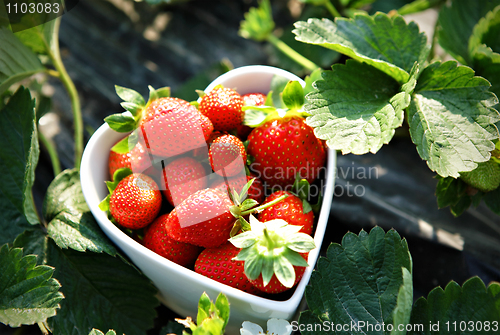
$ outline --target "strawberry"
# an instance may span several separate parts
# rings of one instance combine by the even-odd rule
[[[112,149],[109,154],[108,165],[110,177],[112,178],[114,174],[117,169],[127,167],[137,172],[142,172],[151,166],[151,163],[148,152],[144,143],[140,141],[133,147],[132,150],[124,152],[118,152]]]
[[[252,286],[244,272],[244,261],[237,261],[233,259],[241,250],[235,247],[231,243],[227,242],[218,247],[205,249],[199,255],[196,261],[194,268],[196,272],[216,281],[249,293],[256,293],[260,291]]]
[[[250,214],[250,229],[233,237],[229,240],[236,248],[241,248],[240,252],[234,259],[238,261],[245,261],[245,273],[251,284],[260,290],[270,293],[279,293],[291,288],[299,281],[308,265],[306,260],[308,252],[316,247],[312,236],[299,232],[300,227],[288,224],[283,219],[277,219],[265,222],[258,221],[254,216]]]
[[[265,183],[272,187],[276,185],[283,187],[293,184],[297,174],[311,183],[316,179],[324,165],[326,158],[326,154],[322,142],[315,136],[312,128],[305,123],[303,118],[296,116],[285,116],[284,118],[280,118],[268,121],[253,130],[248,138],[249,143],[247,149],[248,153],[256,159],[251,166]]]
[[[242,98],[244,102],[244,105],[261,106],[265,104],[267,98],[266,94],[260,93],[254,92],[256,93],[249,93],[242,95]]]
[[[289,288],[283,285],[274,274],[268,284],[264,286],[262,274],[257,279],[248,281],[259,291],[271,294],[276,294],[284,292],[288,290]],[[304,274],[306,268],[303,266],[294,266],[293,268],[295,272],[295,280],[292,286],[295,286],[302,278]],[[306,260],[308,253],[300,255]]]
[[[126,228],[133,229],[143,228],[152,222],[158,215],[161,207],[162,199],[158,186],[152,178],[144,174],[137,173],[128,175],[119,181],[109,198],[109,211],[118,224]]]
[[[180,265],[188,267],[192,265],[202,250],[202,248],[186,243],[176,241],[169,237],[166,231],[166,227],[167,213],[158,217],[146,230],[143,240],[143,245],[161,256],[166,258]]]
[[[194,149],[206,146],[206,141],[213,130],[213,126],[210,120],[199,112],[196,108],[188,102],[179,98],[169,97],[163,97],[154,100],[147,105],[144,111],[140,124],[141,130],[147,145],[153,155],[165,157],[170,157],[190,151]]]
[[[244,102],[244,106],[262,106],[265,104],[267,97],[265,94],[261,93],[248,93],[241,96]],[[246,140],[248,136],[251,132],[254,129],[250,127],[242,124],[238,126],[237,125],[236,132],[237,136],[242,140]]]
[[[204,189],[207,187],[206,171],[202,164],[193,158],[189,157],[180,157],[169,163],[163,170],[163,178],[164,188],[162,192],[171,205],[175,206],[181,203],[185,198],[199,190]]]
[[[219,189],[224,192],[228,192],[228,186],[230,190],[234,189],[238,192],[241,192],[246,183],[254,178],[254,181],[250,187],[248,191],[247,198],[256,200],[259,204],[263,202],[265,198],[265,191],[261,181],[252,173],[248,177],[245,173],[241,173],[236,176],[230,178],[226,181],[222,178],[217,179],[213,181],[210,187],[215,189]]]
[[[241,108],[243,107],[243,99],[237,92],[232,89],[219,86],[211,91],[204,95],[203,95],[199,104],[199,111],[204,115],[208,117],[213,124],[214,130],[227,131],[234,129],[239,125],[242,125],[244,114]]]
[[[241,140],[235,136],[227,134],[215,138],[210,145],[209,153],[210,163],[214,171],[218,174],[224,176],[233,176],[243,171],[246,163],[247,156],[245,147]]]
[[[230,232],[236,219],[230,212],[230,208],[233,204],[226,193],[214,189],[205,189],[196,192],[188,197],[171,211],[166,220],[167,234],[177,241],[188,243],[207,248],[216,247],[226,242],[230,236]]]
[[[311,211],[304,213],[303,203],[301,199],[295,195],[287,191],[276,191],[266,198],[263,205],[285,194],[289,195],[284,200],[272,206],[265,209],[258,214],[258,220],[264,222],[276,219],[284,219],[288,224],[302,226],[301,232],[302,232],[312,236],[314,220],[314,213]]]

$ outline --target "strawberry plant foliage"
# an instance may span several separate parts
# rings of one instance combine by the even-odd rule
[[[18,327],[23,324],[27,325],[44,322],[50,317],[54,316],[60,307],[59,303],[64,298],[62,293],[59,291],[60,285],[58,281],[52,277],[54,270],[53,268],[45,265],[36,265],[36,256],[32,255],[23,255],[22,249],[18,248],[10,248],[6,244],[0,248],[0,322],[14,327]]]
[[[35,118],[34,102],[29,91],[21,86],[0,112],[0,131],[2,135],[0,139],[0,168],[3,173],[3,177],[0,186],[0,221],[8,223],[0,235],[0,244],[12,241],[15,237],[33,224],[37,224],[39,220],[35,211],[31,191],[34,181],[34,171],[38,161],[39,151]]]
[[[482,330],[486,333],[495,329],[494,323],[496,322],[497,326],[500,321],[500,285],[497,283],[493,283],[486,287],[482,281],[477,277],[473,277],[465,282],[462,287],[455,282],[450,282],[444,290],[439,287],[432,290],[426,299],[422,297],[415,302],[412,312],[411,319],[411,324],[420,324],[427,325],[440,323],[440,334],[451,333],[455,333],[464,328],[464,322],[468,329],[479,330],[478,324],[482,325]],[[437,333],[427,328],[422,332],[409,332],[409,335],[418,334],[435,334]],[[491,330],[483,327],[489,325]],[[449,327],[450,332],[448,332],[447,324]],[[478,328],[471,328],[472,325]],[[469,333],[476,333],[472,331]]]
[[[317,269],[312,275],[309,285],[306,289],[306,295],[309,311],[303,312],[300,317],[299,323],[312,325],[325,322],[344,325],[361,320],[372,323],[394,324],[394,322],[408,323],[410,316],[413,292],[411,277],[412,263],[406,240],[402,239],[393,229],[386,234],[381,228],[374,228],[368,233],[363,231],[358,235],[347,233],[342,240],[342,244],[331,244],[328,249],[326,257],[320,258],[317,265]],[[306,331],[301,334],[315,334],[315,331]]]

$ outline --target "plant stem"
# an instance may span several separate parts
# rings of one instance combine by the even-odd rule
[[[308,70],[313,71],[320,67],[314,63],[297,52],[282,41],[277,37],[271,33],[267,36],[267,41],[274,45],[274,46],[290,58]]]
[[[50,158],[53,169],[54,176],[56,176],[61,172],[61,168],[59,159],[56,148],[53,142],[45,137],[42,133],[42,132],[38,131],[39,138],[47,150]]]
[[[281,196],[268,203],[265,204],[248,210],[243,212],[239,215],[244,216],[251,214],[255,212],[259,212],[283,200],[289,196],[286,194],[285,194]]]
[[[405,5],[396,11],[399,13],[397,14],[404,15],[410,14],[422,11],[428,9],[437,5],[445,1],[441,0],[417,0]]]
[[[80,168],[81,157],[83,152],[83,122],[79,97],[75,86],[67,72],[62,61],[59,48],[58,35],[60,23],[60,18],[58,18],[55,23],[54,32],[54,50],[47,46],[47,51],[50,58],[59,75],[59,78],[65,87],[70,98],[73,112],[74,132],[74,145],[75,155],[74,162],[76,170]]]
[[[326,0],[324,6],[325,4],[325,8],[326,7],[333,17],[340,17],[342,16],[331,2],[330,0]]]

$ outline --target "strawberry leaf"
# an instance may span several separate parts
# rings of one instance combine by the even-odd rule
[[[105,182],[109,192],[105,199],[103,199],[99,205],[99,208],[103,211],[109,211],[109,205],[110,197],[113,192],[121,180],[133,173],[131,169],[129,168],[120,168],[115,171],[113,175],[112,181],[107,181]]]
[[[0,243],[12,242],[14,238],[28,228],[40,222],[35,209],[32,193],[32,189],[35,177],[35,169],[37,165],[39,156],[38,136],[35,121],[34,101],[31,97],[29,90],[21,86],[0,111],[0,156],[0,169],[2,173],[2,181],[0,185],[0,225],[2,233],[0,235]]]
[[[469,40],[475,26],[481,18],[485,16],[488,12],[500,4],[500,0],[481,1],[483,2],[464,0],[455,0],[448,6],[443,6],[439,12],[438,23],[438,41],[441,46],[456,59],[463,64],[467,64],[472,65],[469,50]]]
[[[379,12],[372,16],[361,14],[355,15],[354,19],[337,18],[335,23],[327,19],[319,19],[311,18],[307,22],[299,21],[295,23],[294,33],[299,41],[328,48],[344,54],[352,58],[370,65],[396,80],[400,84],[404,84],[409,80],[411,70],[415,62],[423,65],[429,50],[426,44],[426,38],[424,33],[420,33],[418,27],[414,22],[406,23],[402,16],[397,15],[391,18],[387,15]]]
[[[138,134],[135,130],[129,135],[127,136],[112,147],[111,150],[115,152],[120,154],[124,154],[130,152],[135,146],[138,142],[139,139]]]
[[[47,255],[47,263],[55,267],[54,277],[60,281],[65,298],[61,304],[61,308],[56,316],[47,321],[54,334],[73,334],[78,335],[88,334],[93,328],[102,329],[113,329],[119,334],[142,335],[153,326],[153,321],[156,316],[155,307],[159,304],[155,296],[157,291],[148,279],[121,257],[117,256],[114,257],[104,253],[84,252],[79,252],[69,249],[61,249],[51,242],[48,246]]]
[[[55,242],[61,248],[69,248],[79,251],[105,252],[113,256],[117,254],[115,247],[100,229],[90,211],[82,193],[79,172],[73,169],[64,171],[56,177],[48,187],[43,208],[43,217],[48,222],[47,227],[47,233]]]
[[[282,94],[282,98],[284,103],[288,109],[297,110],[303,107],[304,101],[304,90],[301,84],[297,81],[289,81],[285,87]]]
[[[486,287],[482,280],[477,277],[473,277],[465,282],[462,287],[452,280],[444,289],[438,287],[432,290],[426,298],[422,297],[417,300],[414,305],[412,310],[410,323],[427,325],[440,323],[445,331],[449,329],[449,333],[456,333],[460,329],[460,325],[482,325],[496,323],[500,323],[500,294],[499,296],[500,286],[498,283],[493,283]],[[433,334],[436,333],[427,328],[425,331],[418,334]],[[410,334],[416,334],[411,331]]]
[[[276,108],[269,106],[243,106],[242,110],[245,112],[244,117],[243,124],[250,127],[257,127],[263,124],[269,120],[277,117],[278,115]]]
[[[130,111],[128,111],[121,113],[113,114],[103,119],[108,124],[110,128],[118,132],[130,132],[136,129],[138,125],[138,121]]]
[[[146,105],[144,98],[139,93],[134,90],[127,88],[121,86],[115,85],[115,90],[117,94],[120,98],[126,102],[132,103],[143,107]]]
[[[259,3],[259,7],[252,7],[248,12],[244,14],[244,20],[240,24],[239,35],[247,39],[252,39],[258,41],[263,41],[267,39],[269,35],[273,32],[275,25],[272,16],[271,10],[271,6],[269,0],[261,0]]]
[[[495,213],[500,216],[500,188],[497,188],[496,190],[489,192],[485,194],[483,199],[485,204]]]
[[[402,125],[404,114],[404,110],[410,102],[410,94],[406,92],[400,92],[400,85],[389,76],[366,64],[349,59],[345,64],[336,64],[332,67],[332,71],[326,71],[322,73],[323,80],[316,81],[314,85],[316,91],[309,93],[306,97],[308,102],[304,108],[311,116],[307,117],[307,124],[314,128],[317,137],[327,141],[328,146],[333,149],[342,150],[343,154],[352,153],[356,154],[375,153],[392,139],[396,128]],[[415,67],[411,76],[416,76],[417,71]],[[411,88],[404,86],[407,90]]]
[[[498,129],[494,124],[500,120],[500,115],[493,107],[498,101],[494,94],[488,91],[489,83],[483,78],[474,76],[473,70],[464,66],[458,66],[453,60],[443,63],[433,63],[423,70],[419,78],[408,112],[408,122],[410,126],[410,134],[413,141],[421,158],[427,161],[429,168],[443,177],[449,176],[457,178],[460,172],[472,171],[477,167],[477,163],[489,160],[495,147],[493,140],[499,137]]]
[[[128,111],[134,116],[139,115],[143,109],[145,107],[135,103],[129,102],[121,102],[120,104],[124,109]]]
[[[396,321],[409,320],[412,300],[412,284],[407,275],[412,272],[412,263],[406,240],[402,239],[394,229],[386,233],[380,228],[375,226],[369,233],[361,231],[359,235],[348,233],[342,238],[342,244],[332,243],[328,248],[326,256],[319,259],[316,270],[313,272],[305,293],[309,310],[300,314],[299,324],[320,324],[324,322],[331,324],[351,324],[352,320],[356,325],[358,320],[376,324],[395,325],[393,329],[397,329]],[[301,334],[316,334],[316,332],[307,330]],[[405,296],[400,298],[401,293]]]
[[[289,260],[285,257],[282,257],[274,259],[274,273],[279,281],[287,288],[291,288],[295,281],[296,276],[295,275],[295,270],[293,266]],[[263,284],[266,286],[266,283]]]
[[[18,327],[21,325],[28,325],[45,322],[49,317],[53,317],[60,307],[59,303],[65,297],[59,290],[61,286],[52,276],[54,270],[52,267],[44,265],[36,265],[36,256],[32,255],[27,255],[23,256],[23,250],[19,248],[11,248],[7,245],[0,247],[0,322],[13,327]]]
[[[38,72],[44,71],[44,68],[35,54],[26,46],[6,27],[0,27],[0,94],[5,91],[13,84]]]
[[[105,333],[107,334],[105,334],[101,331],[97,329],[92,329],[90,333],[88,335],[116,335],[116,332],[113,330],[107,330],[109,331]]]

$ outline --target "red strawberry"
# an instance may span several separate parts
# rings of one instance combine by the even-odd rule
[[[228,242],[216,248],[210,248],[203,250],[196,260],[195,267],[195,272],[196,272],[214,280],[227,285],[244,291],[250,293],[256,293],[260,291],[252,286],[244,272],[244,262],[233,260],[241,250],[233,246],[231,243]]]
[[[111,214],[118,224],[126,228],[133,229],[143,228],[152,222],[157,216],[160,210],[162,201],[161,194],[155,181],[149,176],[142,174],[131,174],[121,180],[114,190],[109,199],[109,209]]]
[[[256,200],[260,204],[264,201],[265,197],[265,193],[264,188],[261,181],[252,173],[248,176],[243,173],[241,173],[236,176],[229,178],[227,182],[222,178],[216,179],[210,186],[211,188],[218,189],[224,192],[228,192],[228,185],[230,190],[235,189],[239,194],[241,191],[248,181],[255,178],[250,188],[249,187],[247,198]]]
[[[228,131],[234,129],[239,125],[242,124],[244,113],[242,110],[243,100],[237,92],[230,88],[216,87],[216,88],[204,95],[199,104],[199,109],[201,113],[209,118],[213,124],[215,130],[224,131]]]
[[[146,170],[151,164],[148,153],[143,143],[138,142],[133,149],[128,152],[124,153],[118,153],[112,150],[110,152],[108,162],[109,172],[112,180],[114,174],[117,169],[125,167],[132,169],[137,172],[142,172]]]
[[[162,191],[170,204],[175,206],[181,203],[185,198],[199,190],[205,189],[207,186],[206,172],[202,164],[193,158],[189,157],[180,157],[169,163],[163,170],[163,181],[165,187]]]
[[[254,287],[260,291],[271,294],[276,294],[281,293],[290,289],[286,287],[277,279],[276,275],[273,275],[269,283],[265,287],[263,284],[263,279],[261,274],[257,279],[253,280],[248,280]],[[304,274],[306,267],[300,266],[294,266],[295,274],[295,281],[293,285],[294,286],[301,280]],[[300,255],[307,260],[308,253]]]
[[[229,239],[231,230],[236,219],[234,218],[229,209],[233,204],[226,193],[214,189],[203,189],[191,195],[178,205],[168,216],[166,220],[167,233],[175,240],[200,246],[207,248],[219,246],[224,243]]]
[[[286,116],[286,117],[269,121],[254,129],[248,138],[249,143],[247,149],[249,154],[255,158],[251,168],[257,171],[259,176],[271,187],[277,185],[283,187],[293,184],[298,173],[311,184],[315,180],[325,163],[326,155],[322,142],[315,136],[312,128],[305,123],[303,118],[295,116]]]
[[[196,108],[188,102],[179,98],[169,97],[163,97],[152,101],[144,110],[141,122],[141,129],[147,145],[153,155],[165,157],[170,157],[190,151],[194,149],[206,146],[206,141],[213,130],[213,126],[210,120],[199,112]]]
[[[164,214],[156,219],[146,230],[143,241],[143,245],[161,256],[166,258],[180,265],[188,267],[192,265],[202,250],[202,248],[186,243],[175,241],[167,235],[166,226],[167,214]]]
[[[265,104],[267,98],[266,94],[260,93],[248,93],[241,96],[244,102],[244,105],[261,106]]]
[[[247,156],[244,144],[242,143],[240,139],[233,135],[221,135],[214,139],[210,145],[209,153],[210,163],[214,171],[218,174],[224,176],[233,176],[243,171],[246,163]]]
[[[302,226],[301,232],[311,235],[313,231],[314,215],[312,210],[305,214],[303,212],[303,204],[301,199],[288,191],[276,191],[266,198],[263,204],[268,203],[281,196],[287,193],[288,197],[274,205],[265,209],[257,215],[260,222],[264,222],[276,219],[284,219],[288,224]]]

